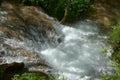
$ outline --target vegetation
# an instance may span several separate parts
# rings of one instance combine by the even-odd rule
[[[18,74],[14,75],[15,76],[11,79],[14,80],[59,80],[57,79],[62,80],[67,80],[66,77],[65,79],[63,75],[59,75],[59,74],[53,77],[54,76],[48,76],[42,75],[39,73],[25,73],[21,75]]]
[[[57,18],[59,20],[60,20],[64,17],[65,9],[67,6],[68,5],[69,5],[68,1],[70,2],[70,6],[68,10],[68,14],[67,19],[68,21],[72,21],[76,19],[80,18],[84,16],[85,18],[85,14],[89,12],[91,9],[91,5],[90,7],[91,3],[92,0],[23,0],[20,2],[27,5],[36,5],[40,6],[50,15]]]
[[[11,79],[13,80],[55,80],[55,78],[53,77],[48,77],[35,73],[25,73],[21,75],[21,76],[17,74]]]
[[[113,52],[114,51],[111,57],[110,58],[116,63],[113,64],[115,68],[115,71],[113,75],[111,76],[109,76],[107,75],[102,78],[102,80],[120,80],[120,24],[118,24],[118,25],[113,27],[113,31],[110,36],[109,39],[109,44],[110,42],[113,48]]]
[[[111,59],[118,63],[120,63],[120,25],[115,26],[113,27],[113,31],[111,35],[110,36],[109,41],[112,45],[114,52],[111,57]]]

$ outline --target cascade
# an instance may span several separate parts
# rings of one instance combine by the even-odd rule
[[[10,38],[5,35],[6,34],[1,31],[0,32],[0,54],[2,57],[0,56],[0,61],[2,58],[1,64],[3,63],[20,62],[34,62],[38,60],[40,60],[39,59],[38,55],[44,59],[49,65],[55,69],[54,73],[62,75],[68,80],[96,80],[100,79],[102,75],[106,73],[110,73],[112,69],[109,64],[109,60],[108,57],[101,53],[103,48],[107,48],[108,50],[107,52],[108,56],[111,54],[110,49],[110,45],[106,43],[107,36],[103,34],[101,34],[101,32],[97,24],[89,20],[85,21],[80,21],[70,25],[70,26],[63,25],[51,18],[47,15],[41,12],[42,14],[46,16],[47,19],[51,20],[51,22],[55,31],[56,32],[53,32],[47,31],[47,37],[44,37],[44,35],[38,32],[37,27],[36,29],[35,25],[29,25],[28,31],[29,33],[21,31],[22,35],[19,37],[23,40],[17,40],[14,38]],[[4,11],[3,13],[1,10],[0,15],[0,22],[3,22],[7,20],[8,19],[4,16],[2,16],[3,14],[7,15],[8,13]],[[20,54],[22,53],[29,53],[27,54]],[[11,29],[14,26],[10,26]],[[14,48],[9,48],[10,46]],[[58,79],[60,80],[60,76]],[[25,37],[28,36],[30,37]]]
[[[110,46],[106,43],[107,36],[102,34],[98,27],[98,25],[93,22],[89,20],[86,21],[80,21],[70,26],[67,26],[59,24],[53,23],[54,26],[56,30],[58,30],[57,32],[63,36],[63,40],[60,44],[53,48],[50,47],[42,51],[41,52],[41,53],[51,66],[53,66],[60,74],[65,76],[68,80],[99,80],[103,74],[107,73],[110,74],[110,72],[112,69],[109,65],[109,61],[108,57],[101,53],[103,48],[107,48],[108,49],[107,54],[109,57],[111,54]]]

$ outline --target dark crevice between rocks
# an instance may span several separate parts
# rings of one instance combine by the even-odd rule
[[[49,79],[50,75],[51,77],[52,75],[45,73],[46,72],[32,70],[31,71],[27,69],[31,66],[33,66],[38,65],[36,66],[40,65],[44,66],[43,65],[48,67],[49,66],[39,63],[38,64],[36,63],[32,64],[34,63],[31,64],[29,63],[30,66],[26,66],[26,68],[24,63],[19,63],[15,62],[13,63],[5,64],[1,64],[0,67],[0,80],[11,80],[11,77],[12,79],[14,75],[17,74],[22,75],[20,74],[27,73],[35,73],[41,76],[43,76],[47,78],[45,79]]]
[[[26,71],[28,70],[24,68],[24,63],[12,63],[10,64],[1,64],[0,67],[0,80],[11,80],[12,77],[16,74],[20,74],[25,72]]]

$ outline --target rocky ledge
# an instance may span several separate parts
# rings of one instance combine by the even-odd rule
[[[21,71],[26,71],[25,68],[27,68],[27,71],[33,71],[43,73],[49,75],[51,71],[51,69],[48,65],[48,64],[42,57],[39,51],[45,48],[50,44],[54,44],[56,40],[54,37],[54,36],[56,33],[53,27],[52,26],[51,19],[43,13],[41,8],[30,6],[25,6],[17,5],[7,2],[7,0],[4,1],[2,1],[0,5],[0,80],[10,80],[8,79],[3,79],[5,78],[4,76],[10,77],[19,72],[19,71],[16,70],[21,70],[20,72],[21,74]],[[19,63],[14,63],[16,62],[21,62]]]
[[[36,73],[43,77],[43,76],[47,79],[49,79],[50,75],[44,72],[40,71],[32,71],[34,70],[30,71],[29,71],[27,67],[26,68],[24,63],[20,63],[14,62],[15,63],[5,64],[0,65],[0,80],[11,80],[11,77],[12,79],[15,74],[20,74],[20,75],[24,73]]]

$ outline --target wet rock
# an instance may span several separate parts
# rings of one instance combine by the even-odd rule
[[[26,68],[31,71],[36,72],[37,70],[42,73],[47,74],[49,74],[50,70],[48,69],[51,69],[47,64],[40,54],[40,49],[43,49],[40,47],[46,47],[50,42],[50,44],[55,42],[54,34],[57,34],[52,26],[51,20],[44,14],[41,12],[41,8],[36,7],[32,6],[24,6],[12,4],[6,1],[1,2],[0,9],[0,60],[1,58],[0,63],[1,63],[0,68],[0,80],[9,80],[16,72],[21,73],[24,72],[25,67]],[[25,62],[23,63],[12,63],[13,62]],[[5,64],[7,63],[11,63],[12,64]],[[9,76],[8,78],[4,76]],[[58,41],[61,42],[61,40]],[[20,72],[19,71],[20,69]]]
[[[43,60],[42,56],[38,55],[39,53],[30,50],[27,50],[22,48],[16,48],[16,47],[13,47],[11,45],[8,45],[8,44],[3,44],[3,46],[2,46],[4,48],[4,50],[1,50],[0,56],[1,58],[5,58],[4,63],[6,63],[6,62],[10,62],[9,58],[7,58],[7,57],[10,57],[14,59],[14,61],[16,61],[15,58],[21,57],[20,63],[21,61],[28,62],[29,63],[30,62],[36,63],[36,62],[43,63],[43,64],[48,64],[45,62],[45,60]],[[22,60],[22,57],[24,60]],[[5,52],[4,50],[6,50]],[[6,58],[5,58],[6,57]],[[13,61],[12,62],[13,62]]]
[[[38,34],[39,34],[41,35],[37,36],[38,37],[40,38],[42,35],[46,38],[48,38],[49,33],[47,32],[51,31],[49,32],[54,32],[54,28],[53,30],[52,25],[49,19],[41,12],[41,8],[39,8],[31,6],[19,6],[18,4],[18,6],[11,4],[7,2],[3,2],[1,6],[0,13],[1,13],[0,16],[1,16],[0,23],[0,31],[4,32],[7,36],[11,38],[13,37],[17,39],[21,39],[21,36],[31,39],[33,39],[37,40],[36,35],[35,32]],[[24,33],[25,31],[25,35]]]
[[[19,5],[11,4],[11,1],[5,0],[6,1],[2,1],[0,7],[0,47],[1,45],[0,51],[4,50],[6,52],[0,52],[0,56],[3,57],[2,55],[4,54],[4,57],[8,57],[8,56],[12,57],[12,58],[21,56],[25,58],[26,60],[31,61],[36,59],[37,60],[41,60],[40,56],[38,52],[36,52],[36,48],[34,51],[34,47],[40,47],[37,49],[42,49],[43,45],[45,47],[50,43],[50,44],[55,42],[56,38],[55,40],[53,33],[54,35],[56,33],[53,27],[52,26],[51,20],[44,14],[41,12],[41,8],[36,7],[32,6],[23,6]],[[47,42],[48,44],[46,44]],[[36,46],[33,46],[34,45]]]
[[[3,59],[0,59],[0,65],[3,61]]]
[[[5,53],[5,51],[1,50],[0,51],[0,57],[4,55]]]

